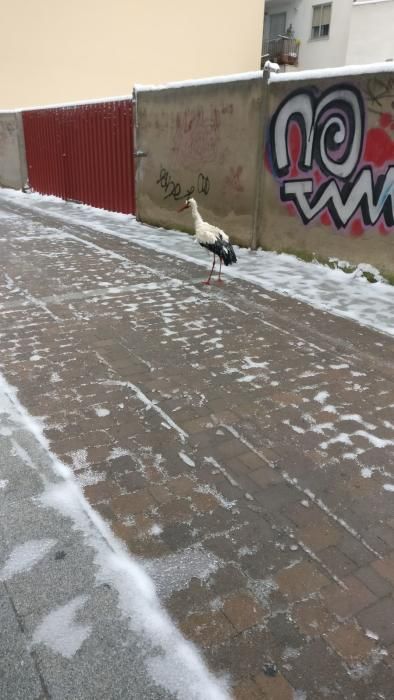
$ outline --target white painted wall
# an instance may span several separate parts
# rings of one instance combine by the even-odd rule
[[[360,0],[353,4],[351,18],[350,29],[346,59],[346,64],[362,64],[394,59],[394,0]]]
[[[266,0],[266,13],[270,14],[283,11],[287,11],[287,27],[291,23],[295,32],[295,37],[301,40],[298,70],[340,66],[345,64],[349,31],[352,11],[353,0],[332,0],[332,12],[329,38],[311,39],[313,6],[322,3],[326,0]],[[269,17],[265,16],[265,37],[269,29]]]

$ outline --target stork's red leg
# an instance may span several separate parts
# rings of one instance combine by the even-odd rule
[[[221,278],[221,269],[222,263],[222,259],[220,256],[220,265],[218,278],[217,283],[222,285],[223,281]]]
[[[202,283],[209,286],[210,282],[214,267],[215,267],[216,259],[216,255],[214,254],[213,262],[211,270],[209,276],[207,280]]]

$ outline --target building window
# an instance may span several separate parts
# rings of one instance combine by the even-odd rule
[[[331,19],[331,13],[332,3],[324,3],[326,4],[315,5],[313,8],[312,26],[312,30],[311,39],[317,39],[327,37],[329,36],[330,23]]]

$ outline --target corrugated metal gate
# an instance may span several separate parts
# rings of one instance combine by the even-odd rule
[[[133,126],[133,100],[125,100],[34,110],[23,112],[23,119],[29,184],[32,189],[42,194],[48,194],[117,212],[135,213]]]

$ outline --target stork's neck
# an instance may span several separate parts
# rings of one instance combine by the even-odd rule
[[[196,202],[192,201],[194,202],[190,202],[190,206],[192,211],[192,215],[195,226],[195,228],[203,223],[202,217],[199,214]]]

